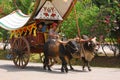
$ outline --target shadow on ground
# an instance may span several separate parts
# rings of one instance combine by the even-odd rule
[[[65,73],[61,72],[60,68],[52,68],[52,71],[44,70],[42,66],[28,66],[24,69],[17,68],[16,66],[8,64],[9,65],[0,65],[0,69],[8,70],[6,71],[8,72],[23,72],[28,71],[32,72],[30,71],[39,72],[45,72],[55,74],[63,74]],[[75,69],[76,70],[68,70],[71,72],[86,72],[88,71],[84,71]]]

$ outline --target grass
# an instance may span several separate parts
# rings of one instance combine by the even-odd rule
[[[99,57],[95,57],[91,63],[92,66],[107,67],[111,67],[120,68],[120,57],[116,57],[110,56],[111,57],[101,56],[97,56]]]
[[[3,60],[8,60],[7,57],[7,56],[9,52],[10,51],[4,50],[0,50],[0,59]],[[39,54],[31,54],[30,57],[30,62],[40,62],[40,59]]]
[[[3,50],[0,50],[0,59],[5,60],[7,55],[7,51]]]
[[[104,55],[100,56],[96,56],[91,62],[90,65],[96,67],[111,67],[114,68],[112,67],[116,68],[120,68],[120,57],[114,57],[110,55],[109,57],[103,56]],[[31,54],[30,57],[30,62],[35,62],[40,63],[41,62],[40,59],[40,55],[38,54]],[[4,60],[8,59],[6,58],[7,54],[7,51],[1,50],[0,51],[0,59]],[[73,59],[72,62],[73,65],[82,65],[83,64],[81,60],[77,59]]]
[[[41,62],[40,59],[40,58],[39,54],[31,54],[30,57],[30,62],[37,62],[37,63]]]

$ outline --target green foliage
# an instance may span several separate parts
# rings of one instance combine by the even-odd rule
[[[95,32],[97,36],[102,35],[104,35],[106,37],[116,38],[120,35],[116,34],[120,32],[115,33],[115,30],[113,33],[112,30],[116,28],[114,27],[120,27],[119,25],[120,17],[120,9],[119,2],[116,0],[115,0],[111,3],[112,2],[103,5],[100,7],[100,11],[97,17],[95,27],[93,25],[93,30],[94,28],[93,32]]]
[[[0,8],[2,8],[2,13],[4,14],[0,14],[0,18],[2,16],[4,16],[8,14],[14,10],[14,9],[13,5],[14,7],[12,0],[1,0],[0,3]]]
[[[120,20],[120,5],[119,0],[101,0],[103,1],[99,0],[78,0],[77,3],[71,13],[66,20],[64,20],[63,24],[62,22],[61,31],[68,37],[66,38],[71,38],[76,36],[78,34],[76,24],[76,18],[74,10],[75,8],[77,12],[76,16],[77,14],[78,24],[80,29],[81,35],[84,34],[92,36],[97,36],[98,34],[98,36],[102,34],[106,36],[106,34],[108,34],[110,30],[111,29],[115,27],[117,25],[113,23],[116,19],[117,16],[118,20]],[[3,12],[5,14],[0,14],[0,17],[4,16],[11,12],[17,8],[21,9],[23,12],[23,13],[27,14],[31,14],[32,10],[33,11],[35,0],[0,0],[0,9],[2,6]],[[110,16],[110,21],[109,23],[111,24],[106,24],[105,21],[106,16],[110,15],[108,16]],[[4,33],[3,34],[1,30],[0,36],[2,36]],[[13,2],[14,1],[16,2]],[[15,6],[16,5],[18,6]]]
[[[8,14],[17,9],[21,9],[23,12],[23,13],[27,14],[31,14],[34,8],[34,6],[35,0],[0,0],[0,7],[2,10],[1,14],[0,12],[0,17],[6,16]],[[1,28],[0,29],[0,39],[5,40],[8,38],[9,34],[9,32]]]
[[[9,35],[9,31],[5,30],[1,28],[0,29],[0,41],[4,41],[8,39]]]
[[[7,52],[8,51],[2,50],[0,50],[0,59],[6,60]]]
[[[92,3],[98,5],[96,6],[100,8],[102,6],[107,5],[111,3],[113,3],[114,0],[101,0],[103,1],[99,0],[92,0]]]
[[[27,14],[31,14],[34,8],[34,6],[35,0],[16,0],[16,3],[17,7],[23,11],[23,13]]]
[[[74,10],[75,8],[77,12],[76,16],[77,14],[78,23],[80,28],[81,34],[84,34],[89,35],[90,33],[90,29],[93,24],[94,26],[94,24],[96,20],[96,16],[98,15],[99,9],[99,8],[94,5],[93,6],[91,0],[85,0],[85,3],[84,0],[80,1],[81,2],[78,1],[75,7],[72,11],[71,13],[65,21],[63,22],[61,30],[63,31],[61,32],[64,32],[68,38],[74,37],[78,34],[76,26],[76,18]]]
[[[0,0],[0,6],[3,10],[4,16],[17,9],[21,9],[23,12],[23,13],[27,14],[31,14],[34,8],[34,6],[35,0]],[[1,14],[0,16],[2,16]]]

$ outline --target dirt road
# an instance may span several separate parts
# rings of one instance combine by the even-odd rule
[[[120,69],[114,68],[106,68],[92,67],[92,71],[90,72],[84,72],[81,70],[81,66],[74,66],[75,70],[73,71],[69,71],[69,73],[61,73],[60,71],[60,67],[62,66],[58,65],[54,65],[52,68],[52,70],[54,71],[50,72],[43,70],[42,65],[43,64],[35,63],[30,63],[26,66],[28,67],[24,69],[19,69],[15,67],[12,61],[8,61],[0,60],[0,80],[120,80]]]

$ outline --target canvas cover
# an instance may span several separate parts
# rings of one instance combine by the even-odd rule
[[[16,30],[20,28],[26,26],[24,25],[30,22],[30,20],[37,19],[41,19],[56,20],[64,20],[68,15],[73,7],[77,0],[36,0],[35,7],[33,12],[30,16],[23,14],[21,10],[18,10],[14,11],[8,15],[0,19],[0,27],[1,27],[7,30]],[[48,14],[44,13],[45,7],[47,7],[47,10],[45,10],[49,12],[46,12],[50,14]],[[47,14],[47,18],[46,16]]]
[[[63,20],[61,16],[57,10],[50,1],[46,1],[42,8],[40,10],[38,14],[35,18],[36,19],[40,19],[53,20]]]
[[[71,10],[71,9],[74,5],[76,2],[76,0],[51,0],[52,1],[51,2],[54,7],[58,12],[63,19],[64,19]],[[37,12],[36,15],[37,16],[39,16],[39,13],[42,7],[46,2],[46,1],[50,1],[50,0],[40,0],[39,5],[36,12]]]
[[[21,10],[18,10],[14,11],[8,15],[0,19],[0,27],[1,27],[7,30],[14,30],[18,29],[22,27],[26,24],[30,17],[31,16],[26,15],[21,12]]]

